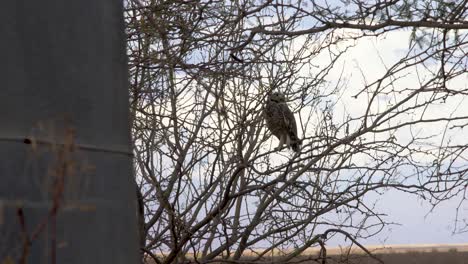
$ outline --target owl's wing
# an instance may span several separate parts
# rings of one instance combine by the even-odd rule
[[[286,125],[288,132],[288,134],[292,136],[293,138],[293,140],[297,140],[297,126],[293,112],[292,112],[286,104],[281,104],[281,111],[283,116],[284,124]]]

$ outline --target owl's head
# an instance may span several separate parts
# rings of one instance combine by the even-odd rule
[[[285,98],[284,94],[283,94],[279,92],[274,92],[270,94],[269,99],[271,101],[278,102],[276,103],[281,103],[286,102],[286,98]]]

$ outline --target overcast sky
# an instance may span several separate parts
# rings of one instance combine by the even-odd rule
[[[392,222],[397,222],[401,224],[390,226],[383,232],[375,237],[368,239],[365,244],[423,244],[446,243],[468,243],[468,233],[460,234],[453,234],[455,225],[456,209],[459,205],[460,199],[455,199],[442,203],[431,212],[431,206],[426,202],[411,195],[395,191],[391,191],[380,197],[379,208],[380,212],[388,214],[387,219]],[[468,204],[464,203],[459,213],[466,218],[468,214]]]
[[[368,239],[363,243],[368,245],[383,244],[418,244],[441,243],[468,243],[468,232],[461,234],[453,234],[457,212],[456,208],[460,205],[460,197],[443,203],[431,211],[431,206],[426,202],[411,195],[396,191],[390,191],[382,196],[372,195],[366,199],[371,200],[379,200],[376,206],[378,212],[387,214],[385,220],[401,224],[389,226],[382,232],[374,237]],[[364,107],[368,104],[365,97],[361,103],[351,100],[350,95],[363,86],[363,75],[369,83],[378,78],[385,72],[385,68],[400,59],[403,52],[408,49],[410,34],[410,30],[388,33],[384,37],[363,39],[348,53],[344,60],[346,64],[345,68],[348,73],[349,84],[341,103],[346,106],[348,112],[359,111],[359,107]],[[460,221],[468,221],[468,203],[464,202],[458,210]],[[468,73],[456,80],[452,85],[460,85],[466,88],[468,83]],[[403,83],[407,85],[413,83],[417,84],[416,73],[406,77]],[[336,245],[344,239],[338,238],[329,244]],[[454,107],[455,102],[444,107]],[[461,106],[466,107],[468,102]],[[466,137],[460,134],[459,137]]]

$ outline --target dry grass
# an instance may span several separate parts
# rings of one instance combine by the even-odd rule
[[[375,254],[391,254],[413,252],[446,252],[453,251],[464,252],[468,252],[468,244],[464,243],[464,244],[408,244],[377,246],[365,246],[368,250]],[[339,255],[347,253],[356,254],[365,254],[359,247],[355,247],[351,248],[347,247],[338,247],[334,248],[327,248],[327,253],[331,255]],[[306,250],[305,255],[311,255],[317,254],[321,249],[317,247]]]
[[[468,252],[451,251],[445,252],[440,252],[436,251],[430,252],[423,252],[409,251],[405,253],[394,253],[374,254],[386,264],[468,264]],[[343,263],[356,264],[375,264],[380,262],[366,255],[358,254],[353,254],[351,255],[335,255],[329,256],[326,263],[329,264]],[[320,262],[312,261],[298,262],[305,264],[312,263],[318,263]],[[301,258],[295,259],[295,263],[301,260]],[[306,260],[304,256],[302,260]]]
[[[414,245],[397,245],[375,246],[367,246],[365,247],[386,264],[468,264],[468,244],[418,244]],[[380,262],[367,255],[360,248],[341,248],[327,248],[327,256],[326,263],[329,264],[347,263],[352,264],[376,264]],[[319,255],[319,248],[311,248],[305,252],[305,254],[288,263],[302,264],[322,263],[322,260],[317,259]],[[280,256],[267,257],[261,261],[264,263],[279,263]],[[253,251],[240,261],[247,261],[254,257],[255,253]],[[146,263],[154,263],[152,260]],[[224,264],[225,262],[218,262]]]
[[[418,245],[398,245],[376,246],[365,247],[386,264],[461,264],[468,264],[468,244],[420,244]],[[359,248],[331,248],[327,250],[328,257],[326,263],[329,264],[341,263],[358,264],[370,264],[379,263],[378,261],[367,255]],[[318,256],[319,249],[313,248],[307,251],[307,255],[302,256],[290,263],[301,263],[305,264],[314,263],[321,263],[316,261],[306,260],[312,256]]]

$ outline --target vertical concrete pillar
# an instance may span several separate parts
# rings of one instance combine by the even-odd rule
[[[0,11],[0,250],[0,263],[101,263],[138,263],[137,222],[136,218],[135,189],[132,177],[125,42],[123,20],[122,1],[98,0],[63,1],[59,0],[29,1],[17,0],[3,2]]]

